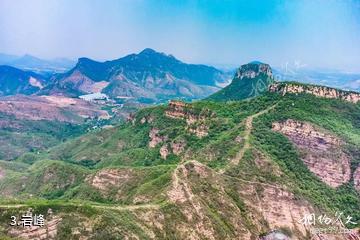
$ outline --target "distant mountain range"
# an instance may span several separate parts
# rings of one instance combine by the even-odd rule
[[[2,65],[4,66],[0,66],[0,96],[5,96],[9,95],[22,94],[28,95],[33,94],[37,92],[41,89],[47,84],[46,79],[42,76],[33,72],[29,71],[24,71],[13,67]]]
[[[52,84],[43,89],[41,94],[76,96],[97,92],[101,92],[106,94],[112,98],[134,98],[141,99],[152,102],[165,100],[173,98],[194,99],[198,99],[206,97],[219,90],[221,85],[228,82],[231,77],[229,74],[212,67],[204,65],[188,64],[184,63],[172,56],[149,49],[146,49],[138,54],[132,54],[115,60],[103,62],[99,62],[86,58],[80,58],[74,68],[65,73],[54,76],[51,80]]]
[[[330,70],[317,69],[303,68],[295,69],[297,68],[289,69],[277,68],[273,69],[274,74],[274,78],[280,81],[295,81],[305,83],[325,85],[331,87],[339,88],[342,89],[356,91],[360,91],[360,73],[355,73],[342,71]]]
[[[37,57],[33,56],[27,54],[22,56],[18,56],[5,54],[0,54],[0,65],[6,65],[18,68],[23,70],[27,70],[39,73],[59,73],[64,72],[72,68],[76,64],[77,63],[73,61],[65,58],[58,58],[50,60],[41,59]]]
[[[189,100],[206,98],[212,95],[210,99],[224,99],[224,93],[231,101],[259,95],[267,87],[270,75],[264,72],[260,74],[259,68],[270,69],[258,60],[242,66],[244,72],[235,74],[235,79],[231,85],[227,86],[234,75],[234,71],[224,71],[210,66],[198,64],[187,64],[170,55],[147,48],[137,54],[131,54],[115,60],[100,62],[85,57],[79,58],[77,63],[67,59],[44,60],[30,55],[19,56],[0,54],[0,65],[7,65],[0,68],[0,96],[18,94],[59,95],[73,97],[95,93],[103,93],[113,99],[132,99],[145,103],[162,102],[175,98]],[[296,70],[286,69],[274,69],[271,78],[280,81],[296,81],[306,83],[317,84],[349,90],[360,91],[360,74],[335,71],[325,71],[302,68]],[[231,89],[242,89],[241,96]],[[245,80],[240,81],[244,76]]]

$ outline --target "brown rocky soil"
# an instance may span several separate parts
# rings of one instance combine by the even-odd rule
[[[358,166],[354,173],[353,177],[354,181],[354,185],[357,190],[360,191],[360,166]]]
[[[178,140],[180,141],[174,141],[170,143],[171,144],[166,143],[162,145],[159,151],[160,154],[163,159],[166,159],[169,154],[172,153],[176,155],[178,155],[182,153],[183,152],[186,145],[185,141]],[[158,144],[166,142],[169,138],[166,136],[162,136],[160,133],[159,129],[155,128],[152,128],[149,133],[149,141],[148,146],[151,148],[155,148]],[[142,120],[146,118],[144,118],[140,121],[146,123],[144,122],[148,120]]]
[[[112,187],[116,186],[120,188],[128,182],[132,180],[134,176],[133,177],[132,170],[130,169],[103,169],[96,173],[94,176],[87,179],[87,182],[94,187],[104,193],[110,191]]]
[[[343,142],[335,136],[325,131],[315,127],[309,123],[289,119],[283,122],[277,122],[273,123],[272,128],[275,131],[282,133],[288,137],[296,146],[299,149],[302,159],[309,169],[312,172],[328,185],[332,187],[337,187],[349,181],[351,176],[350,163],[350,157],[342,149]]]
[[[169,148],[168,150],[168,145],[166,144],[162,146],[159,151],[162,158],[164,159],[168,158],[167,157],[170,153]]]
[[[207,202],[218,201],[214,204],[219,204],[223,206],[227,206],[226,209],[219,210],[218,214],[226,216],[229,222],[233,225],[236,232],[236,237],[232,239],[250,239],[250,234],[239,218],[239,212],[234,204],[228,205],[229,203],[223,190],[213,199],[208,199],[201,193],[196,195],[194,188],[196,188],[195,183],[199,185],[201,180],[208,179],[216,180],[210,169],[195,161],[193,161],[180,165],[174,172],[172,185],[167,194],[171,202],[177,205],[182,213],[187,219],[178,225],[179,239],[216,239],[216,227],[213,221],[214,219],[208,213],[208,207]],[[211,180],[210,184],[215,183]]]
[[[175,155],[177,155],[181,154],[184,150],[186,146],[186,144],[185,140],[177,140],[179,141],[175,141],[171,143],[171,147],[172,151]]]
[[[54,216],[50,218],[52,219],[46,220],[45,218],[45,224],[43,227],[39,226],[23,227],[19,227],[11,228],[9,232],[9,235],[20,239],[37,240],[51,240],[56,239],[57,232],[57,228],[62,219],[60,217]]]
[[[155,128],[152,128],[149,133],[149,139],[150,137],[149,146],[150,148],[154,148],[160,143],[161,143],[168,139],[167,138],[166,136],[161,136],[159,133],[159,129]]]
[[[36,120],[56,120],[66,122],[79,122],[80,119],[97,117],[102,118],[108,118],[109,114],[105,111],[100,109],[100,106],[85,101],[80,99],[64,97],[62,96],[33,96],[15,95],[17,96],[4,97],[0,98],[0,112],[8,115],[12,115],[19,119]],[[0,125],[3,125],[8,123],[5,123]]]

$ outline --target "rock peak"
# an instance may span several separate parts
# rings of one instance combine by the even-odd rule
[[[148,48],[146,48],[143,50],[138,54],[161,54],[153,49],[149,48]]]
[[[237,70],[236,77],[241,79],[245,77],[250,78],[254,78],[261,74],[264,74],[271,78],[272,78],[272,70],[270,66],[270,65],[256,61],[254,61],[243,65]]]

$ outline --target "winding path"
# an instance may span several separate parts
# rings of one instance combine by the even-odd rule
[[[245,153],[250,147],[250,135],[253,128],[253,119],[262,115],[266,113],[275,108],[278,104],[279,103],[277,103],[269,107],[268,107],[268,108],[248,117],[245,120],[245,125],[244,138],[243,136],[244,141],[244,145],[236,155],[230,162],[230,163],[218,172],[223,173],[225,173],[231,166],[235,166],[239,164],[240,161],[243,157]],[[242,124],[242,123],[243,122],[239,123]]]

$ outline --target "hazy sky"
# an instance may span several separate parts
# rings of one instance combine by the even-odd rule
[[[44,58],[64,57],[75,58],[85,56],[97,59],[114,59],[149,47],[162,52],[170,53],[184,61],[198,63],[239,65],[254,60],[264,61],[274,66],[279,66],[284,63],[298,61],[311,67],[335,68],[360,71],[360,0],[287,0],[251,0],[245,1],[235,0],[77,0],[0,0],[0,52],[19,55],[27,53]]]

